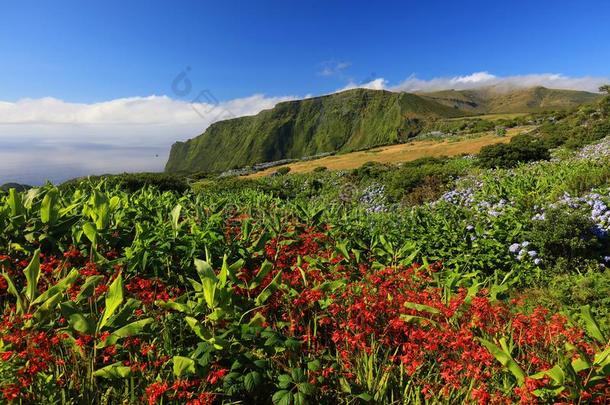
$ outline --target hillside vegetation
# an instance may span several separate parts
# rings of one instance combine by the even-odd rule
[[[456,117],[464,113],[412,94],[360,89],[355,89],[331,95],[281,103],[254,116],[243,117],[215,123],[200,136],[185,142],[179,142],[173,145],[166,168],[168,172],[220,171],[252,164],[289,158],[299,158],[327,152],[356,150],[401,141],[419,132],[427,118]]]
[[[478,156],[429,157],[397,165],[369,163],[355,169],[285,174],[258,178],[212,177],[190,185],[181,176],[140,174],[81,179],[62,185],[0,192],[0,398],[2,404],[174,404],[209,405],[252,404],[274,405],[337,404],[608,404],[610,386],[610,99],[568,113],[536,115],[537,129],[531,133],[512,136],[509,142],[485,147]]]
[[[494,89],[439,92],[419,95],[376,90],[356,89],[320,97],[280,103],[275,107],[255,115],[218,122],[212,125],[201,135],[185,142],[178,142],[173,145],[165,170],[170,173],[218,172],[260,163],[287,159],[295,159],[330,152],[347,152],[403,142],[427,130],[434,129],[434,124],[440,120],[485,113],[516,113],[568,108],[591,101],[600,96],[591,93],[540,88],[507,92],[500,92]]]
[[[513,136],[530,131],[532,127],[509,128],[506,135],[501,137],[491,133],[478,134],[477,136],[452,139],[432,140],[418,140],[406,143],[381,147],[368,150],[335,155],[309,161],[300,161],[270,168],[253,173],[249,177],[260,177],[272,174],[283,167],[289,167],[291,173],[309,172],[323,168],[330,170],[336,170],[355,169],[368,162],[396,164],[428,157],[455,156],[465,154],[477,154],[482,147],[499,143],[509,142]]]
[[[423,97],[441,104],[468,112],[479,114],[512,113],[527,113],[554,110],[564,110],[573,108],[580,105],[593,102],[602,97],[598,94],[582,91],[551,89],[540,87],[535,87],[524,89],[505,89],[494,87],[469,90],[449,90],[419,94]]]

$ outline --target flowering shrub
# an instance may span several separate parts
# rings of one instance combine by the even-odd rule
[[[412,209],[402,216],[390,210],[376,216],[345,204],[333,206],[285,202],[262,193],[225,195],[182,195],[145,190],[133,194],[82,185],[75,191],[60,191],[49,186],[22,194],[11,192],[2,197],[0,247],[0,391],[4,402],[21,403],[260,403],[290,404],[319,403],[463,402],[490,403],[606,402],[609,387],[607,327],[598,324],[590,308],[566,316],[554,309],[532,305],[516,290],[508,290],[516,281],[501,266],[530,269],[547,246],[532,238],[526,245],[524,231],[513,226],[519,218],[530,218],[533,214],[519,211],[518,200],[500,196],[455,198]],[[603,215],[602,205],[585,205]],[[381,196],[379,188],[371,187],[369,195]]]

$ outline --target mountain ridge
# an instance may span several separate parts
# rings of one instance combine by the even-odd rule
[[[355,89],[304,99],[279,102],[274,108],[264,110],[255,115],[240,117],[214,123],[200,135],[184,142],[176,142],[172,147],[165,171],[171,173],[218,172],[265,162],[287,159],[295,159],[330,152],[347,152],[405,141],[420,132],[426,124],[435,120],[498,112],[535,112],[547,109],[567,109],[596,99],[599,95],[592,93],[536,87],[505,92],[498,92],[489,88],[473,90],[449,90],[438,92],[422,93],[393,92],[385,90]]]

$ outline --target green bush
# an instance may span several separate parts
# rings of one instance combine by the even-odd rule
[[[434,199],[444,189],[446,184],[461,173],[461,169],[450,163],[454,161],[444,158],[436,158],[431,157],[420,159],[406,163],[393,171],[391,176],[388,181],[387,191],[389,196],[395,201],[400,201],[404,199],[404,202],[409,205],[416,204]],[[410,197],[405,197],[413,193]]]
[[[179,193],[183,193],[191,189],[184,176],[161,173],[124,173],[126,174],[114,175],[92,176],[88,178],[92,182],[97,182],[103,179],[109,188],[116,187],[122,190],[132,193],[146,187],[153,187],[160,191],[171,191]],[[71,189],[78,186],[83,179],[75,179],[63,183],[60,187],[64,189]]]
[[[352,170],[351,175],[352,180],[357,181],[370,180],[375,179],[379,179],[383,177],[393,168],[389,165],[381,163],[370,161],[372,162],[367,162],[358,168]]]
[[[508,168],[513,167],[520,163],[542,160],[548,160],[551,156],[548,148],[541,139],[530,135],[520,135],[515,137],[508,144],[496,144],[483,147],[479,155],[479,165],[485,168]]]
[[[278,175],[284,175],[288,174],[291,170],[291,168],[287,166],[283,166],[283,167],[278,168],[275,173]]]
[[[597,237],[592,232],[593,222],[585,213],[571,212],[561,208],[554,208],[546,211],[544,220],[534,221],[533,229],[529,235],[529,239],[541,254],[549,268],[553,268],[555,273],[569,273],[583,267],[582,260],[600,258],[602,245]]]

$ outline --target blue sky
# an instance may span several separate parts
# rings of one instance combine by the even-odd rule
[[[355,1],[258,1],[254,2],[158,1],[7,0],[0,3],[0,182],[14,180],[39,183],[48,178],[55,181],[86,174],[127,171],[162,170],[172,142],[195,137],[214,121],[234,116],[254,114],[283,100],[330,93],[354,86],[401,91],[421,91],[448,88],[470,88],[504,83],[515,86],[541,85],[594,91],[599,84],[610,81],[610,2],[604,1],[418,1],[373,2]]]
[[[7,101],[50,96],[73,102],[95,102],[124,97],[171,94],[171,81],[188,65],[193,86],[211,90],[220,101],[261,93],[272,96],[316,94],[333,91],[350,80],[360,83],[374,77],[383,77],[391,83],[398,83],[413,73],[423,79],[487,71],[499,76],[550,72],[573,76],[608,76],[610,67],[610,3],[605,1],[443,1],[401,1],[391,2],[337,1],[224,1],[220,2],[198,1],[24,1],[4,1],[0,5],[0,99]],[[329,76],[319,75],[325,65],[333,62],[349,64],[341,73]]]

